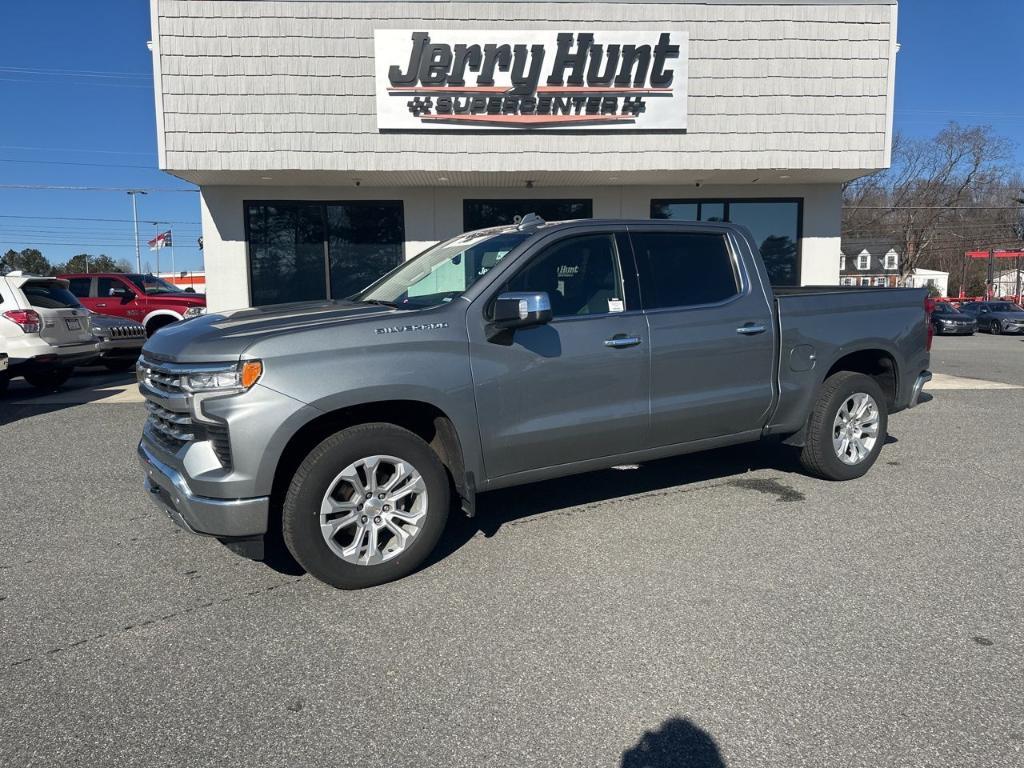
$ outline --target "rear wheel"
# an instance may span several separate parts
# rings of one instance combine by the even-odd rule
[[[830,376],[823,384],[809,421],[805,446],[801,454],[801,463],[809,473],[830,480],[848,480],[863,476],[876,461],[887,436],[887,412],[885,397],[877,382],[863,374],[843,371]]]
[[[73,368],[63,368],[40,372],[32,373],[24,375],[26,382],[37,389],[48,391],[56,389],[62,386],[73,375]]]
[[[337,588],[354,589],[377,585],[403,577],[423,563],[434,548],[444,528],[450,505],[448,473],[433,450],[414,433],[391,424],[375,423],[348,428],[324,440],[306,458],[295,473],[286,495],[283,510],[283,532],[285,543],[299,564],[315,577]]]

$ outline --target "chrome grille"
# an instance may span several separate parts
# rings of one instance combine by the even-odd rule
[[[109,329],[109,335],[111,339],[124,339],[145,338],[145,328],[141,326],[114,326]]]
[[[142,358],[139,363],[140,381],[145,384],[157,394],[169,397],[180,397],[186,393],[181,376],[170,368],[161,366],[161,364]]]
[[[192,441],[196,438],[191,417],[187,414],[171,411],[162,407],[151,401],[147,401],[145,405],[149,413],[147,421],[154,432],[158,434],[164,447],[176,452],[185,444]]]

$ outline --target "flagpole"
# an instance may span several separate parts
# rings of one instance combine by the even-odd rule
[[[175,273],[174,243],[172,228],[169,227],[168,232],[170,236],[171,246],[170,244],[171,258],[171,267],[172,277]]]

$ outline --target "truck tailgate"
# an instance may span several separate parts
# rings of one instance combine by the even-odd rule
[[[893,412],[906,406],[915,379],[928,365],[929,324],[925,310],[926,289],[813,287],[775,289],[779,345],[779,402],[768,428],[770,433],[785,433],[799,430],[811,408],[819,386],[834,365],[847,355],[873,352],[889,358],[894,370],[894,392],[890,408]]]

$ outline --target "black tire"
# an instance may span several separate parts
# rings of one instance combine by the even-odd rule
[[[104,367],[111,371],[117,372],[129,370],[135,367],[137,359],[133,358],[121,358],[117,359],[104,360],[100,362]]]
[[[887,436],[887,408],[885,396],[877,382],[864,374],[842,371],[831,376],[823,383],[809,420],[805,444],[800,456],[801,464],[808,473],[824,479],[839,481],[851,480],[863,476],[875,463]],[[877,439],[872,449],[860,462],[851,465],[841,461],[833,445],[833,425],[842,405],[851,397],[859,393],[869,394],[876,403],[879,415]]]
[[[162,328],[178,321],[173,318],[166,316],[160,316],[151,320],[146,326],[146,332],[147,338],[151,337]]]
[[[334,587],[344,589],[359,589],[386,583],[406,576],[422,564],[434,549],[445,527],[450,505],[450,487],[447,473],[439,458],[426,442],[408,430],[387,423],[370,423],[345,429],[327,438],[314,448],[295,472],[285,497],[282,514],[283,537],[286,545],[298,563],[313,576]],[[426,489],[428,504],[422,527],[403,552],[380,564],[364,565],[347,562],[333,552],[327,544],[321,531],[319,511],[323,499],[333,481],[346,467],[362,458],[375,455],[394,456],[413,465],[423,479]]]
[[[990,321],[989,328],[989,332],[994,335],[1000,335],[1002,330],[999,321]]]
[[[0,374],[0,395],[4,394],[8,388],[10,381],[10,377],[9,372],[5,371]]]
[[[73,375],[73,368],[62,368],[41,372],[25,374],[24,377],[25,381],[34,388],[45,391],[52,391],[62,386]]]

